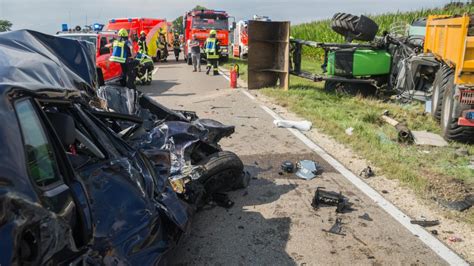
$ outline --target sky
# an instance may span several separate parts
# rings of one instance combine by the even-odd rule
[[[66,23],[71,26],[91,24],[95,22],[106,23],[110,18],[125,17],[140,17],[163,18],[171,21],[197,5],[204,6],[208,8],[226,11],[237,20],[248,19],[255,15],[265,15],[276,21],[289,21],[293,24],[297,24],[330,17],[337,12],[346,12],[354,14],[376,14],[390,12],[414,10],[424,8],[440,7],[452,0],[206,0],[202,1],[180,0],[0,0],[0,19],[7,19],[13,23],[13,29],[31,29],[49,33],[53,33],[61,29],[61,24]]]

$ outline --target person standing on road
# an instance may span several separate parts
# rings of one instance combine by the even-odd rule
[[[165,31],[162,27],[159,32],[159,35],[157,39],[156,40],[156,44],[158,51],[158,56],[157,56],[160,61],[167,62],[168,51],[167,48],[168,44],[166,40]]]
[[[193,34],[192,37],[192,39],[189,44],[191,51],[191,56],[193,67],[193,72],[196,72],[198,68],[199,72],[201,72],[201,62],[200,64],[201,57],[201,53],[200,44],[195,34]]]
[[[146,54],[147,56],[148,52],[148,49],[146,41],[146,35],[145,31],[141,31],[139,40],[138,41],[139,53]]]
[[[179,62],[179,56],[181,49],[181,42],[180,42],[178,33],[175,33],[173,42],[173,46],[174,54],[177,62],[178,60]]]
[[[206,56],[207,58],[207,69],[206,74],[210,74],[209,73],[212,67],[213,73],[214,75],[218,75],[218,68],[219,54],[220,46],[216,36],[217,34],[216,30],[212,30],[211,29],[209,38],[207,38],[205,44],[204,44]]]
[[[135,65],[136,65],[134,58],[134,52],[131,43],[128,38],[128,33],[126,29],[121,28],[118,33],[119,39],[114,41],[112,45],[113,49],[112,55],[108,61],[116,62],[121,64],[122,72],[122,85],[126,85],[129,89],[136,89],[135,83],[136,75]]]

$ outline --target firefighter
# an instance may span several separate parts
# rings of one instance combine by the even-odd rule
[[[148,54],[148,47],[146,41],[146,35],[145,31],[141,31],[140,33],[140,37],[138,41],[139,51],[139,53],[146,54]]]
[[[179,56],[181,49],[181,42],[180,42],[178,33],[175,33],[173,42],[173,46],[174,54],[177,62],[178,60],[179,62]]]
[[[162,27],[159,32],[159,35],[156,41],[156,45],[158,50],[157,52],[157,56],[159,60],[166,62],[167,60],[168,52],[167,47],[168,45],[166,40],[165,31]]]
[[[206,39],[204,46],[207,59],[207,68],[206,75],[207,73],[208,75],[212,67],[213,73],[214,75],[218,75],[218,66],[220,45],[216,37],[217,33],[216,30],[212,30],[211,29],[209,38]]]
[[[113,62],[121,63],[122,73],[122,85],[126,85],[129,89],[136,89],[135,84],[136,75],[135,68],[134,52],[131,43],[128,38],[128,34],[127,30],[122,28],[118,33],[119,39],[114,41],[112,45],[113,49],[112,55],[109,60]]]

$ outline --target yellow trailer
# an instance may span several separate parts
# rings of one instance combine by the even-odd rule
[[[474,142],[474,18],[467,14],[460,16],[429,16],[427,21],[424,48],[425,54],[431,54],[440,61],[441,66],[437,73],[433,83],[432,106],[431,110],[434,118],[440,120],[443,134],[446,139],[467,142]]]

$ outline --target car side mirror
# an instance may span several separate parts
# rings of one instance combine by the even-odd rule
[[[110,54],[110,48],[103,46],[105,47],[101,47],[99,51],[99,54],[102,55]]]
[[[235,30],[236,28],[236,22],[234,22],[236,21],[232,22],[232,30]]]

